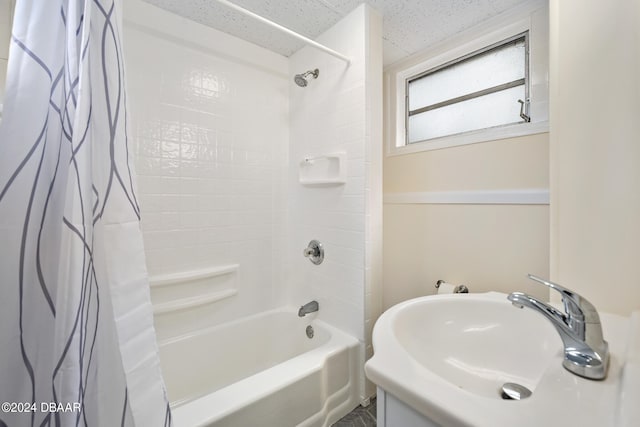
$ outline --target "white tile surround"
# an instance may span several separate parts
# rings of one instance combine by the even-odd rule
[[[290,82],[290,163],[288,183],[289,205],[289,258],[291,262],[286,275],[290,303],[299,305],[313,299],[320,303],[319,318],[360,339],[362,350],[370,352],[370,328],[381,308],[372,292],[379,287],[377,267],[381,264],[381,171],[382,153],[381,134],[382,76],[381,17],[367,5],[361,5],[316,40],[349,57],[352,61],[348,67],[341,61],[306,46],[290,57],[290,75],[317,68],[321,71],[318,79],[310,81],[307,87],[301,88]],[[347,152],[347,181],[345,185],[308,186],[299,184],[297,164],[304,159],[340,151]],[[302,257],[302,250],[312,238],[324,244],[325,260],[318,267]],[[360,391],[362,399],[372,394],[373,388],[366,393],[363,376]],[[371,307],[365,310],[365,299]]]
[[[382,77],[381,18],[372,8],[361,6],[317,39],[353,59],[350,65],[316,50],[304,48],[288,59],[223,33],[184,19],[137,0],[128,0],[125,5],[125,53],[132,138],[135,148],[144,240],[150,277],[239,263],[237,277],[228,278],[237,294],[221,301],[169,315],[155,316],[160,339],[186,331],[182,325],[199,326],[219,323],[282,305],[298,306],[316,298],[320,303],[319,318],[361,340],[362,354],[371,353],[370,330],[380,310],[381,220],[381,134]],[[336,151],[347,152],[347,183],[341,186],[302,186],[298,180],[298,164],[302,158]],[[327,258],[317,267],[302,256],[302,249],[314,238],[323,242]],[[302,89],[294,84],[292,75],[319,67],[321,76]],[[363,400],[372,392],[361,377],[359,394]]]
[[[143,233],[149,274],[155,276],[231,264],[240,264],[235,282],[238,292],[237,296],[208,306],[201,306],[192,313],[179,312],[158,318],[156,324],[160,337],[182,332],[180,320],[189,320],[194,326],[220,322],[281,305],[280,289],[280,257],[283,240],[280,233],[285,210],[282,175],[287,163],[288,131],[288,66],[286,58],[209,28],[204,27],[138,1],[126,1],[125,6],[125,53],[132,134],[135,145]]]

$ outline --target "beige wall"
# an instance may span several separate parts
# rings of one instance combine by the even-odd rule
[[[548,188],[548,133],[539,134],[423,152],[398,156],[386,157],[384,161],[384,193],[428,191],[491,190],[501,189]]]
[[[546,299],[547,291],[526,278],[526,273],[548,277],[548,206],[498,205],[425,205],[402,205],[386,204],[384,210],[384,282],[383,303],[386,308],[407,299],[435,293],[434,285],[440,278],[455,284],[465,284],[474,292],[499,291],[507,293],[518,290]]]
[[[581,293],[603,311],[627,314],[640,306],[640,101],[640,1],[551,0],[551,93],[551,193],[552,197],[551,272],[554,280]]]
[[[532,1],[513,10],[400,63],[391,65],[385,72],[385,135],[388,154],[384,160],[383,279],[383,307],[387,308],[406,299],[435,293],[435,282],[440,279],[456,284],[464,283],[473,292],[500,291],[506,293],[519,290],[547,300],[548,290],[526,279],[527,272],[549,278],[549,210],[548,199],[549,177],[549,138],[546,107],[548,79],[548,9],[545,1]],[[394,151],[396,130],[396,99],[395,86],[398,75],[432,58],[440,58],[460,50],[479,38],[519,25],[527,20],[531,33],[532,89],[537,107],[535,127],[510,128],[512,133],[489,131],[494,140],[427,151],[407,152],[417,150],[417,146],[403,148],[404,154]],[[538,192],[542,197],[533,200],[520,195]],[[490,194],[506,194],[505,198],[491,199]],[[521,131],[529,134],[515,137]],[[452,145],[463,141],[458,137]]]
[[[498,291],[507,293],[518,289],[547,300],[546,290],[526,279],[526,273],[549,277],[549,211],[547,205],[475,204],[398,204],[386,202],[384,206],[384,223],[383,306],[387,308],[403,300],[435,292],[434,283],[441,278],[455,284],[465,283],[473,292]],[[403,192],[477,191],[511,189],[548,188],[548,133],[384,158],[384,186],[385,196]]]

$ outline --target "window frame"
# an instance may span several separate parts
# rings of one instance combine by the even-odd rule
[[[548,7],[542,2],[534,2],[524,11],[516,11],[509,16],[500,17],[463,33],[432,48],[414,55],[385,69],[385,98],[386,156],[392,156],[485,142],[514,137],[549,132],[548,96],[548,39]],[[500,45],[520,37],[527,32],[527,46],[528,52],[525,69],[527,97],[529,100],[528,111],[532,121],[524,123],[520,122],[449,135],[417,142],[409,143],[407,126],[408,116],[408,85],[409,81]]]
[[[409,137],[409,117],[413,115],[462,102],[466,100],[472,99],[498,92],[502,90],[510,88],[515,82],[519,82],[516,86],[524,85],[525,93],[524,100],[527,104],[526,112],[528,112],[529,88],[529,30],[515,35],[435,67],[405,79],[405,146],[418,143],[430,141],[439,137],[410,142]],[[409,91],[410,82],[416,81],[426,76],[434,74],[451,66],[462,63],[467,60],[501,48],[521,39],[524,40],[525,53],[524,70],[524,77],[515,81],[459,96],[414,110],[410,110],[409,106],[410,102]],[[507,126],[515,124],[524,124],[524,121],[515,121],[497,126]],[[444,137],[458,135],[466,132],[464,131],[441,136]]]

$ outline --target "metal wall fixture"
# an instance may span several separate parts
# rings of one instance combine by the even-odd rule
[[[319,69],[316,68],[315,70],[310,70],[304,73],[294,75],[294,80],[297,85],[301,87],[306,87],[308,84],[307,76],[311,76],[315,79],[317,79],[319,75]]]
[[[312,326],[310,325],[309,324],[306,328],[306,336],[310,339],[312,339],[314,336],[314,330]]]
[[[469,290],[465,285],[461,284],[456,286],[455,286],[453,290],[453,293],[469,293]],[[442,284],[447,283],[443,280],[438,280],[435,285],[435,289],[439,289]]]
[[[303,251],[303,255],[308,258],[313,264],[318,265],[322,263],[324,258],[324,250],[322,245],[319,241],[315,240],[311,240],[308,245]]]
[[[308,314],[316,312],[319,310],[319,304],[317,301],[313,300],[306,304],[305,304],[299,308],[298,315],[299,317],[303,317],[307,315]]]

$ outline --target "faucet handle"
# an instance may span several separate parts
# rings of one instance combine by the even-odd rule
[[[323,246],[319,241],[315,240],[311,240],[308,245],[303,251],[303,255],[308,258],[313,264],[317,265],[321,264],[324,258],[324,250]]]
[[[545,285],[561,294],[565,310],[569,317],[569,321],[576,321],[594,323],[599,323],[599,317],[595,308],[590,302],[580,295],[558,284],[541,278],[531,274],[528,274],[528,278],[544,285]]]

